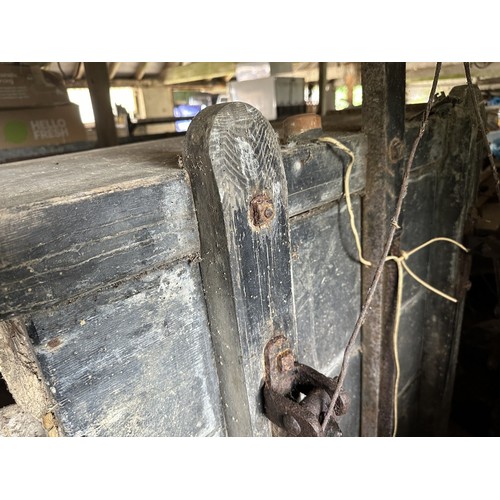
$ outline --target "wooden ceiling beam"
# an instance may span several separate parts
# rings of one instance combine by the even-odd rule
[[[160,76],[161,81],[166,85],[170,85],[200,81],[209,80],[222,77],[223,78],[231,77],[235,74],[236,68],[236,63],[230,62],[199,62],[197,63],[191,63],[185,66],[165,67]]]
[[[110,80],[114,79],[118,71],[121,64],[120,62],[112,62],[110,63],[109,64],[108,70],[109,78]]]
[[[138,68],[137,66],[135,74],[135,78],[137,81],[141,81],[144,77],[148,63],[149,62],[141,62],[143,63],[139,63]]]

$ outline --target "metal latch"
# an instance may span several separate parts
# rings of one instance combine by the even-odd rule
[[[265,348],[265,378],[263,391],[265,415],[276,425],[286,430],[287,434],[291,436],[311,437],[322,436],[343,436],[335,418],[331,419],[324,433],[322,429],[322,423],[337,385],[337,377],[333,378],[326,377],[309,366],[301,364],[296,361],[287,339],[283,336],[277,336],[270,340]],[[336,417],[345,414],[348,408],[349,401],[345,393],[341,391],[334,409]]]

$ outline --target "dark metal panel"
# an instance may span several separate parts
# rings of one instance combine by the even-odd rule
[[[363,131],[367,136],[368,148],[365,201],[363,207],[363,224],[362,228],[364,257],[374,263],[378,263],[387,239],[394,210],[397,192],[400,188],[404,151],[405,109],[405,63],[362,63],[363,104],[362,109]],[[396,278],[394,266],[388,266],[374,296],[370,310],[363,328],[362,340],[364,357],[362,381],[363,391],[362,434],[368,436],[380,435],[385,436],[392,434],[393,416],[394,365],[391,346],[392,337],[394,294]],[[363,269],[363,296],[365,296],[372,281],[375,266]],[[398,254],[399,240],[395,238],[392,251]]]

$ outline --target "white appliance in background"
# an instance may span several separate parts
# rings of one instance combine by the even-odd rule
[[[276,77],[270,77],[243,81],[229,82],[228,87],[231,101],[240,101],[248,103],[256,108],[269,120],[274,120],[278,118],[278,108],[283,109],[295,107],[299,107],[304,105],[304,88],[305,82],[303,78]]]

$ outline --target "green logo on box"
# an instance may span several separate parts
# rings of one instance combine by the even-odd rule
[[[23,122],[19,121],[9,121],[4,127],[4,137],[7,142],[19,144],[24,142],[28,137],[28,129],[27,125]]]

